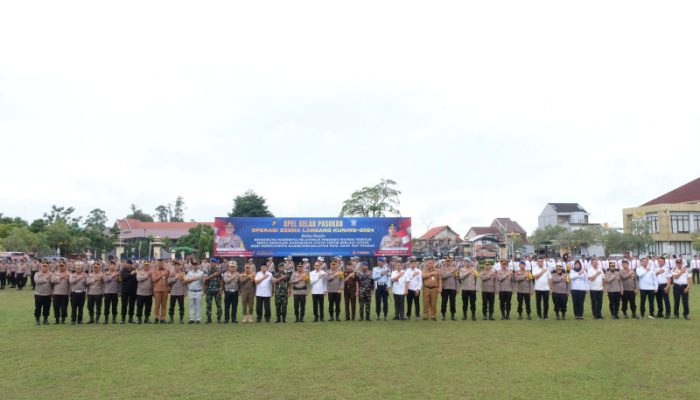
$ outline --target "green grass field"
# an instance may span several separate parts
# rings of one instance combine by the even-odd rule
[[[408,321],[336,322],[293,324],[182,325],[34,326],[32,291],[0,290],[0,397],[5,399],[172,398],[230,399],[235,398],[306,399],[328,398],[399,399],[467,398],[480,399],[598,398],[603,399],[694,399],[699,397],[700,353],[697,349],[700,321],[692,312],[700,308],[697,293],[691,293],[691,320],[630,320],[538,321]]]

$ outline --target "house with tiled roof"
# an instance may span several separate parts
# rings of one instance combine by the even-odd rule
[[[548,203],[538,217],[538,229],[544,229],[549,226],[562,226],[571,231],[583,228],[589,224],[589,214],[579,203]]]
[[[692,246],[693,235],[700,234],[700,177],[644,203],[640,206],[623,209],[623,225],[625,232],[630,232],[634,221],[646,221],[653,239],[654,243],[647,251],[652,254],[684,255],[688,257],[697,253]]]
[[[413,241],[413,249],[415,253],[426,255],[447,254],[451,253],[456,255],[460,250],[461,236],[447,225],[432,228],[422,235]]]

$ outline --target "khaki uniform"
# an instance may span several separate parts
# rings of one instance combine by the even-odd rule
[[[424,319],[436,319],[437,311],[437,299],[438,289],[440,288],[442,280],[437,269],[430,271],[426,269],[423,273],[423,301]]]

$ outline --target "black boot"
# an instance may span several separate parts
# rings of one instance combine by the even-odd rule
[[[466,311],[463,311],[463,315],[462,320],[464,320],[462,321],[467,320],[467,315]]]
[[[116,317],[117,319],[117,315],[115,314],[113,314],[112,320],[112,324],[117,324]]]
[[[168,324],[172,324],[173,322],[173,317],[171,314],[169,317]]]
[[[209,316],[207,316],[206,324],[207,322],[207,324],[211,324],[212,322],[211,317]]]
[[[520,313],[522,312],[518,313],[518,318],[516,319],[521,320],[522,320],[522,313]]]
[[[142,324],[142,322],[141,317],[137,317],[137,324]]]
[[[475,312],[472,312],[471,315],[471,319],[472,321],[476,321],[476,319]]]
[[[456,320],[455,314],[451,314],[451,318],[449,318],[453,321],[457,321]]]
[[[329,323],[330,322],[334,321],[334,317],[333,313],[330,313],[329,319]]]
[[[35,320],[36,320],[35,325],[38,325],[36,326],[40,325],[40,321],[39,317],[36,317]]]
[[[281,322],[281,318],[280,315],[277,315],[275,323],[279,323]]]
[[[48,318],[44,318],[43,323],[45,325],[49,325]]]
[[[441,318],[442,321],[445,321],[445,315],[446,314],[442,313]]]
[[[556,313],[555,311],[555,320],[559,320],[560,318],[558,310]]]
[[[109,323],[109,316],[107,315],[106,314],[105,319],[103,324],[106,325]]]
[[[488,317],[486,313],[483,313],[483,320],[488,320]]]
[[[566,320],[565,314],[567,313],[563,312],[562,313],[562,318],[560,319],[565,320]]]
[[[489,320],[494,321],[495,319],[493,317],[493,313],[489,313]]]
[[[340,311],[336,312],[336,316],[335,321],[340,322],[339,312]]]
[[[149,320],[150,317],[145,317],[144,322],[146,324],[150,324],[151,322]]]
[[[128,319],[129,324],[134,324],[133,316],[129,316],[129,321]]]
[[[286,314],[283,314],[282,317],[282,323],[286,323]]]
[[[99,324],[100,320],[100,317],[102,316],[98,315],[97,314],[96,321],[95,320],[96,324]]]
[[[122,325],[125,324],[125,320],[126,320],[124,316],[122,316],[121,323]]]

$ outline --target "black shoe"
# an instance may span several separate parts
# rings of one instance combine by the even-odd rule
[[[140,317],[137,317],[137,324],[142,324],[142,321]]]
[[[667,315],[663,318],[666,319],[670,319],[670,315]]]
[[[202,321],[198,320],[194,323],[197,324],[201,324],[201,322]]]
[[[49,325],[48,319],[45,318],[43,321],[43,325]]]
[[[477,320],[474,314],[472,314],[471,319],[472,321],[476,321]]]
[[[39,326],[40,325],[40,321],[39,318],[36,318],[35,325]]]
[[[555,316],[555,320],[560,320],[560,317],[558,313],[556,313]]]
[[[193,320],[191,320],[187,323],[189,324],[193,324],[196,322]]]
[[[156,318],[153,323],[156,324],[160,324],[160,320]]]
[[[451,315],[451,320],[454,321],[456,321],[457,320],[454,314]]]
[[[94,320],[92,319],[91,319],[86,323],[89,324],[94,324]]]
[[[445,321],[445,316],[446,315],[442,314],[441,319],[443,321]]]
[[[518,320],[522,320],[523,318],[521,314],[519,314],[517,318]]]

